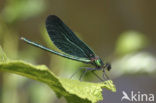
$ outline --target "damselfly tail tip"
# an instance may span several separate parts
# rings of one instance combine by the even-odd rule
[[[18,38],[21,40],[25,40],[25,38],[23,37]]]

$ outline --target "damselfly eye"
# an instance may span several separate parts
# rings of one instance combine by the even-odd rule
[[[108,63],[106,63],[105,67],[106,67],[109,72],[111,69],[111,65]]]

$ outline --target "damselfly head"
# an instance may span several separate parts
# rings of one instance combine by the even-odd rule
[[[106,68],[109,72],[111,69],[111,64],[110,63],[106,63],[104,66],[104,68]]]

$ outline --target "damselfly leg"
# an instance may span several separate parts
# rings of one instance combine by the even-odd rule
[[[88,72],[86,71],[91,71],[95,77],[96,76],[100,81],[105,81],[103,79],[98,76],[95,72],[96,69],[97,71],[97,68],[93,68],[85,67],[81,67],[80,69],[85,69],[81,75],[79,79],[80,80],[81,80],[83,76]],[[75,73],[72,74],[70,78],[71,78],[80,70],[78,69]]]

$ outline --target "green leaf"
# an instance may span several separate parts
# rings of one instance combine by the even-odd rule
[[[104,88],[110,90],[114,92],[116,91],[116,89],[111,80],[101,83],[97,83],[81,82],[77,80],[66,79],[57,77],[57,76],[50,71],[47,67],[43,65],[37,66],[31,65],[33,64],[26,63],[22,61],[10,61],[2,62],[1,60],[0,65],[0,71],[8,72],[21,75],[38,81],[42,82],[46,84],[56,93],[58,97],[64,96],[69,103],[95,103],[98,101],[103,99],[102,94],[102,88]]]

